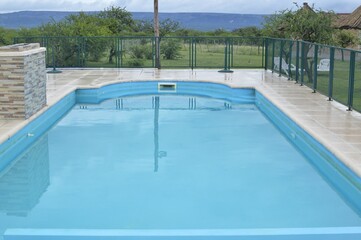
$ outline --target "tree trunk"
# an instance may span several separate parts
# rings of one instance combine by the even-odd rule
[[[158,4],[158,0],[154,0],[154,25],[155,43],[155,67],[159,69],[161,67],[160,62],[160,48],[159,31],[159,21]]]
[[[303,57],[302,62],[303,60],[303,66],[308,78],[308,82],[311,83],[313,82],[313,76],[312,65],[317,63],[310,64],[309,66],[309,62],[307,57],[309,52],[310,48],[308,44],[306,44],[304,48]],[[300,70],[303,71],[303,70],[304,69]]]

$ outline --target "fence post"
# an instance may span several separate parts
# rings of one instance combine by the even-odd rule
[[[53,69],[47,72],[47,73],[54,74],[61,73],[62,71],[56,69],[56,62],[55,57],[54,44],[54,40],[52,43],[52,61]]]
[[[319,47],[318,45],[314,45],[314,55],[313,64],[314,62],[313,69],[314,73],[313,78],[313,93],[316,93],[317,85],[317,76],[318,78],[317,70],[318,54],[318,47]]]
[[[50,66],[49,65],[50,58],[50,54],[48,50],[49,44],[49,37],[46,37],[46,45],[45,45],[47,50],[46,53],[46,67]]]
[[[233,38],[230,39],[229,56],[229,71],[230,69],[230,68],[234,66],[233,64],[234,62],[234,58],[233,54],[234,50]]]
[[[352,110],[353,102],[354,82],[355,68],[355,52],[353,51],[351,51],[350,60],[349,76],[349,80],[348,97],[348,111],[350,111]]]
[[[120,38],[120,68],[124,67],[123,66],[123,40],[124,39]]]
[[[304,80],[304,70],[303,70],[305,66],[303,65],[305,65],[305,61],[307,61],[307,56],[304,56],[305,48],[305,43],[303,42],[301,42],[301,81],[300,85],[303,86]]]
[[[262,54],[262,58],[264,55],[264,62],[265,70],[269,69],[268,68],[268,38],[264,38],[264,42],[263,40],[264,46],[264,54]]]
[[[283,50],[284,42],[283,40],[280,40],[280,46],[279,61],[279,67],[278,72],[279,70],[279,76],[281,76],[282,66],[282,54]]]
[[[189,58],[188,63],[189,67],[193,70],[193,55],[192,57],[193,51],[193,38],[190,38],[188,44],[188,50],[189,48],[188,56]]]
[[[154,37],[151,37],[150,40],[151,40],[152,48],[152,67],[155,68],[155,41]]]
[[[272,69],[272,74],[274,71],[274,60],[275,46],[275,41],[276,40],[272,39],[272,56],[271,63],[272,67],[271,65]]]
[[[83,39],[82,50],[82,57],[81,55],[82,59],[82,63],[84,67],[86,67],[87,59],[86,60],[87,52],[86,54],[87,48],[87,42],[86,42],[84,37],[81,39]]]
[[[197,42],[195,38],[194,47],[194,68],[197,68]]]
[[[328,97],[329,97],[328,101],[332,101],[333,93],[333,87],[334,69],[334,63],[335,53],[335,49],[336,48],[332,47],[330,49],[330,63],[329,78],[328,93]]]
[[[195,68],[196,64],[196,40],[193,36],[191,39],[191,65],[192,71]]]
[[[288,80],[292,79],[291,78],[291,73],[292,75],[291,71],[292,57],[292,53],[293,41],[292,43],[290,39],[289,42],[289,49],[288,53],[289,51],[288,66],[288,70],[289,72],[288,76]]]
[[[299,81],[299,71],[300,73],[299,68],[300,70],[299,61],[299,41],[296,41],[296,74],[295,72],[296,76],[296,83],[300,82]]]
[[[230,38],[226,38],[225,41],[225,47],[224,64],[224,69],[222,70],[217,71],[219,72],[224,73],[231,73],[234,71],[230,70],[231,51],[231,47]]]

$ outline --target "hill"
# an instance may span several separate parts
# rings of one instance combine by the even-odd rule
[[[264,20],[265,15],[255,14],[236,14],[214,13],[160,13],[160,20],[169,18],[180,23],[182,27],[192,29],[204,31],[209,31],[222,28],[229,31],[237,28],[253,26],[262,27],[262,23]],[[44,11],[43,11],[23,11],[19,12],[7,13],[0,14],[0,27],[15,29],[22,27],[28,28],[35,27],[53,20],[58,21],[70,14],[75,12]],[[133,17],[138,20],[153,19],[153,13],[149,12],[133,12]]]

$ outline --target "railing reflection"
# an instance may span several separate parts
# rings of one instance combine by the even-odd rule
[[[232,109],[232,104],[227,101],[212,101],[212,105],[204,98],[191,96],[187,98],[182,97],[182,100],[174,102],[169,99],[167,95],[163,95],[159,96],[133,97],[115,98],[115,109],[125,111],[152,109],[154,112],[153,130],[154,134],[153,142],[154,140],[154,150],[153,154],[154,164],[154,172],[158,172],[159,168],[159,159],[167,156],[167,152],[159,150],[160,143],[159,138],[159,122],[160,110],[180,110],[184,111],[191,110],[228,110]],[[200,101],[200,105],[196,104],[198,99]],[[160,103],[162,98],[162,108]],[[206,104],[204,103],[206,100]]]

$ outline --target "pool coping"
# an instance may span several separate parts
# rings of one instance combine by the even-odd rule
[[[64,239],[75,239],[78,237],[90,239],[157,239],[161,238],[178,239],[205,239],[210,236],[213,239],[249,239],[249,238],[261,240],[298,239],[301,237],[305,240],[319,239],[320,236],[343,240],[356,239],[361,236],[361,227],[339,227],[337,228],[271,228],[249,229],[171,229],[167,230],[159,229],[150,230],[140,229],[129,230],[115,229],[9,229],[5,231],[4,238],[6,240],[29,239]]]
[[[339,138],[337,134],[330,129],[325,128],[320,125],[317,119],[312,118],[312,114],[307,114],[307,108],[302,107],[303,102],[298,106],[293,100],[308,98],[313,98],[316,103],[320,104],[319,108],[325,108],[331,110],[352,123],[360,124],[360,132],[355,136],[361,135],[361,114],[356,112],[349,112],[345,111],[346,107],[334,101],[330,102],[325,100],[327,98],[319,93],[311,94],[311,89],[297,85],[283,77],[266,70],[236,70],[235,73],[219,73],[215,70],[186,70],[130,69],[77,69],[75,70],[62,70],[66,74],[52,75],[48,75],[48,97],[46,107],[27,120],[10,120],[6,123],[0,126],[0,144],[4,143],[20,130],[41,115],[66,96],[79,89],[95,89],[112,84],[130,82],[163,81],[186,81],[207,82],[216,83],[228,86],[232,88],[250,88],[254,89],[263,95],[274,105],[293,121],[324,146],[348,167],[361,177],[361,161],[359,157],[361,153],[361,143],[359,148],[345,140]],[[292,92],[294,96],[288,99],[284,96]],[[86,81],[87,75],[96,76]],[[327,111],[324,111],[326,116],[318,115],[321,118],[327,117]],[[111,78],[112,74],[116,76],[122,76],[119,78]],[[141,73],[151,73],[151,76],[147,75]],[[247,79],[243,81],[243,74]],[[63,80],[64,84],[57,84]],[[342,130],[336,128],[337,131]],[[286,94],[283,92],[287,90]],[[164,76],[161,75],[165,72]]]

